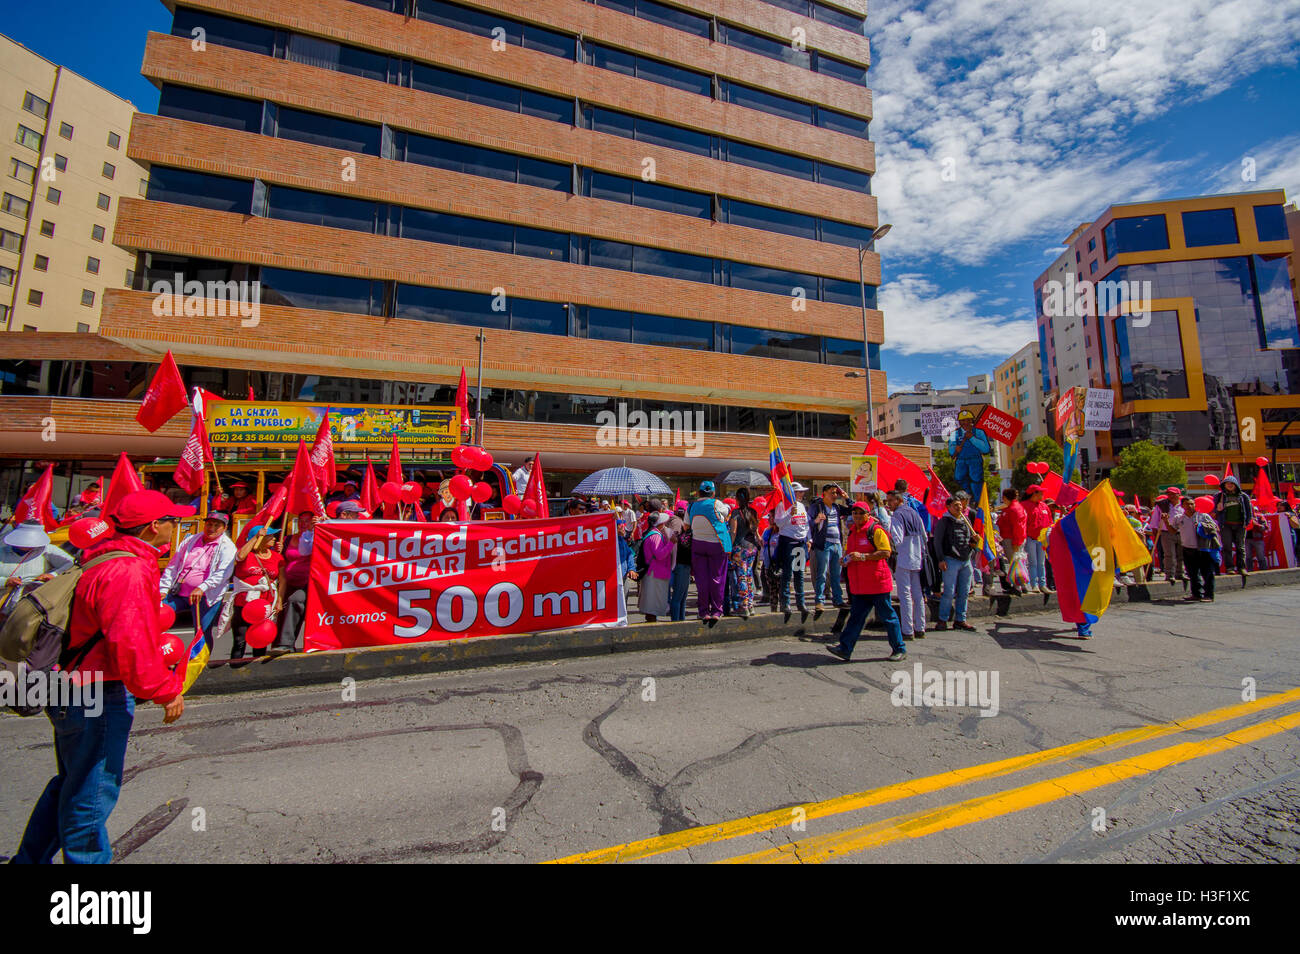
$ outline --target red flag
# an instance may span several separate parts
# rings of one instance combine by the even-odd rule
[[[922,498],[931,484],[921,467],[877,439],[873,437],[864,448],[862,454],[878,456],[877,485],[882,492],[893,489],[895,482],[900,478],[906,481],[910,493],[918,499]]]
[[[1287,501],[1292,513],[1296,511],[1298,503],[1294,489],[1294,484],[1292,484],[1287,486]]]
[[[1047,473],[1043,474],[1039,482],[1044,496],[1044,500],[1051,500],[1056,501],[1059,496],[1064,484],[1063,479],[1061,475],[1049,470]]]
[[[169,349],[143,397],[135,419],[152,434],[188,405],[185,387],[172,353]]]
[[[925,497],[925,506],[933,518],[940,520],[946,511],[946,504],[950,494],[932,469],[926,467],[925,471],[929,479],[928,490]]]
[[[191,432],[178,461],[173,477],[178,486],[189,494],[200,494],[202,487],[206,460],[204,452],[205,435],[202,417],[195,416],[192,421]]]
[[[1259,467],[1253,489],[1256,502],[1263,511],[1268,513],[1277,512],[1277,499],[1272,489],[1266,468]]]
[[[236,544],[241,547],[248,541],[251,530],[255,527],[268,525],[278,518],[285,508],[288,496],[289,486],[288,481],[278,485],[273,494],[256,514],[245,523]]]
[[[1062,487],[1056,499],[1057,506],[1068,508],[1083,501],[1089,494],[1088,490],[1075,482],[1071,482]]]
[[[103,498],[101,509],[101,516],[106,517],[112,516],[123,497],[130,493],[144,489],[137,472],[123,451],[120,455],[110,480],[107,496]]]
[[[468,392],[466,372],[464,367],[462,367],[457,392],[456,405],[460,412],[462,430],[468,430],[472,424],[468,408]]]
[[[1226,480],[1234,477],[1231,462],[1228,462],[1226,466],[1224,475],[1222,479]]]
[[[325,516],[324,503],[318,488],[316,471],[312,464],[310,455],[304,442],[300,439],[293,469],[288,477],[287,505],[292,516],[308,511],[314,513],[318,519]]]
[[[255,401],[254,389],[250,383],[247,390],[247,401],[251,403]]]
[[[404,479],[400,456],[395,433],[392,438],[392,443],[386,481],[400,486],[404,483]],[[396,520],[401,508],[397,505],[392,505],[384,504],[384,517]]]
[[[536,505],[537,517],[549,517],[549,511],[546,492],[539,452],[535,456],[534,463],[522,500],[526,502],[531,500]]]
[[[327,406],[321,420],[311,451],[310,457],[317,476],[317,484],[322,496],[328,495],[337,481],[336,466],[329,416],[329,406]]]
[[[362,510],[372,515],[378,512],[381,502],[378,490],[378,483],[373,464],[369,459],[367,454],[366,461],[366,470],[360,490],[359,501]]]
[[[39,521],[45,530],[51,530],[58,526],[52,510],[53,468],[52,463],[30,488],[16,506],[12,519],[15,524],[31,521]]]

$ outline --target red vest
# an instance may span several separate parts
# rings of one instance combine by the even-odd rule
[[[893,587],[892,574],[887,559],[847,562],[849,586],[850,593],[854,595],[873,595],[891,592]],[[869,518],[861,527],[853,525],[849,532],[845,549],[845,561],[850,553],[872,553],[877,548],[871,537],[872,528],[878,528],[888,539],[888,529],[873,518]]]

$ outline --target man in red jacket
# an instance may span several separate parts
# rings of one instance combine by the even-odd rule
[[[160,645],[158,545],[172,538],[177,519],[193,515],[195,508],[176,505],[158,491],[144,490],[125,495],[113,517],[117,533],[87,549],[82,556],[83,565],[98,556],[119,550],[127,555],[104,561],[83,573],[78,585],[70,623],[69,650],[75,650],[93,640],[93,647],[69,674],[75,682],[102,681],[101,703],[93,708],[77,703],[47,707],[46,713],[53,725],[58,772],[40,796],[13,861],[17,863],[49,863],[62,847],[65,863],[108,863],[113,859],[106,824],[120,793],[125,755],[137,697],[165,706],[165,724],[179,720],[185,706],[181,693],[186,670],[181,665],[174,673],[165,666]]]
[[[1017,491],[1008,487],[1003,493],[1003,507],[998,516],[997,527],[1008,559],[1007,576],[1013,594],[1020,595],[1029,590],[1029,578],[1025,547],[1027,536],[1027,516],[1024,506],[1019,502]]]

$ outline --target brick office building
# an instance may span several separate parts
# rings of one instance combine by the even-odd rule
[[[504,460],[541,450],[550,469],[576,474],[623,460],[666,475],[702,476],[742,460],[766,468],[768,420],[772,421],[798,476],[841,477],[861,439],[863,351],[858,255],[877,223],[863,8],[861,0],[673,0],[563,0],[442,2],[438,0],[196,0],[176,5],[172,35],[149,35],[142,70],[161,89],[158,115],[136,115],[127,153],[152,169],[148,197],[121,202],[113,241],[138,254],[137,288],[106,294],[98,336],[16,335],[6,341],[11,363],[0,406],[19,425],[0,454],[51,456],[32,428],[53,406],[77,408],[69,454],[118,446],[137,453],[175,452],[177,435],[151,439],[131,423],[134,407],[111,401],[137,395],[162,352],[172,349],[188,381],[232,397],[353,401],[448,402],[462,365],[474,373],[483,328],[485,444]],[[706,431],[703,455],[685,458],[679,448],[598,447],[595,415],[623,402],[640,409],[700,411]],[[262,306],[255,326],[235,316],[177,317],[155,314],[153,288],[180,275],[187,281],[260,281]],[[884,320],[874,306],[880,259],[865,253],[868,355],[876,401],[886,396],[878,359]]]

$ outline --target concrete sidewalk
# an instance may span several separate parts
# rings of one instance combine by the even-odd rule
[[[197,680],[189,695],[214,695],[340,682],[346,677],[361,680],[611,653],[696,646],[785,635],[793,637],[826,634],[847,611],[830,609],[820,615],[780,614],[761,609],[747,619],[728,617],[708,627],[693,619],[680,622],[635,623],[623,628],[594,628],[416,643],[408,646],[380,647],[302,654],[213,666]],[[1026,613],[1038,613],[1058,607],[1055,596],[1018,596],[971,597],[967,619],[973,621]],[[1182,586],[1156,582],[1115,590],[1111,612],[1123,611],[1123,603],[1182,598],[1186,594]],[[1257,572],[1244,579],[1228,575],[1217,578],[1219,589],[1300,584],[1300,568]]]

